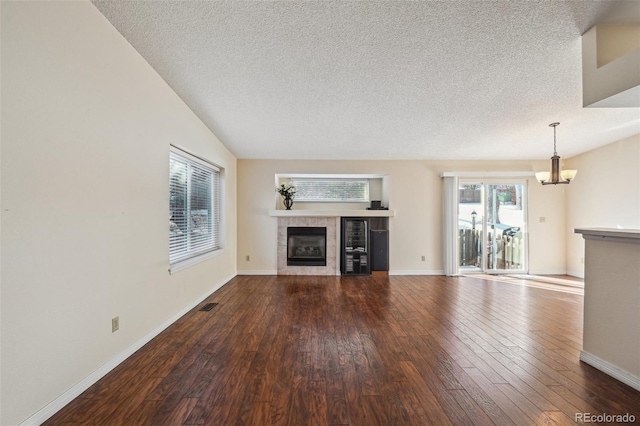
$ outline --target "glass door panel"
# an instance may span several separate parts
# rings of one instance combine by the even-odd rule
[[[525,271],[525,231],[526,221],[524,196],[525,192],[524,184],[506,183],[508,184],[485,184],[485,213],[486,255],[484,261],[484,268],[486,272]]]
[[[459,265],[461,272],[480,271],[482,266],[482,259],[483,219],[484,215],[483,200],[483,185],[480,183],[464,183],[459,186],[458,228]]]

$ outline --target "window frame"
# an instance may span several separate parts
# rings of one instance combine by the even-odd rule
[[[223,208],[224,168],[181,147],[171,144],[169,151],[169,213],[170,217],[169,234],[169,272],[173,273],[217,255],[223,250]],[[210,213],[211,217],[209,237],[212,241],[212,245],[201,249],[197,248],[192,250],[188,247],[179,255],[172,255],[171,215],[173,210],[171,204],[172,182],[171,171],[175,155],[178,161],[185,162],[195,169],[200,173],[204,170],[211,174],[210,200]],[[191,177],[189,173],[186,178],[187,198],[190,198],[192,188],[189,182]],[[187,209],[185,222],[191,223],[191,211]]]

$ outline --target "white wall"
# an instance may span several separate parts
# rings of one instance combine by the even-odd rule
[[[94,7],[90,2],[2,2],[2,22],[1,249],[2,416],[0,422],[4,426],[19,424],[185,308],[225,283],[236,271],[236,159]],[[226,247],[218,256],[170,276],[168,272],[168,145],[175,142],[226,168]],[[120,331],[111,334],[111,318],[120,316]]]
[[[567,249],[567,269],[571,275],[584,277],[584,241],[581,235],[572,233],[575,228],[623,228],[640,229],[640,134],[588,152],[567,160],[567,168],[578,169],[578,174],[567,189],[566,211]]]
[[[611,25],[597,25],[582,35],[582,73],[583,107],[640,107],[640,50],[638,46],[638,25],[623,26]]]
[[[396,211],[396,216],[389,219],[390,235],[390,268],[392,273],[411,274],[443,273],[442,246],[442,179],[439,175],[445,171],[537,171],[549,168],[548,162],[505,161],[499,162],[475,161],[295,161],[282,160],[238,160],[238,273],[275,273],[277,268],[276,253],[276,218],[268,216],[268,212],[274,208],[274,175],[280,173],[367,173],[388,175],[389,207]],[[533,177],[529,179],[530,212],[530,270],[539,273],[565,273],[564,218],[564,189],[559,187],[541,187]],[[544,223],[538,222],[542,215],[546,219]],[[426,262],[421,261],[421,255],[426,255]],[[248,254],[251,260],[245,261]]]

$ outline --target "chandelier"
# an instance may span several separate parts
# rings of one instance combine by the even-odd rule
[[[556,128],[560,123],[556,122],[548,125],[554,129],[554,153],[551,159],[551,172],[539,172],[535,173],[537,180],[543,185],[569,184],[575,177],[577,173],[577,170],[560,170],[560,158],[557,153],[556,148]]]

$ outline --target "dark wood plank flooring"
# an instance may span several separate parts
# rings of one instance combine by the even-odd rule
[[[413,276],[369,277],[240,276],[232,280],[47,421],[47,425],[472,425],[575,424],[575,413],[608,414],[631,414],[640,419],[640,393],[579,361],[582,338],[582,296],[467,277],[458,278]],[[197,311],[206,302],[220,303],[211,312]]]

